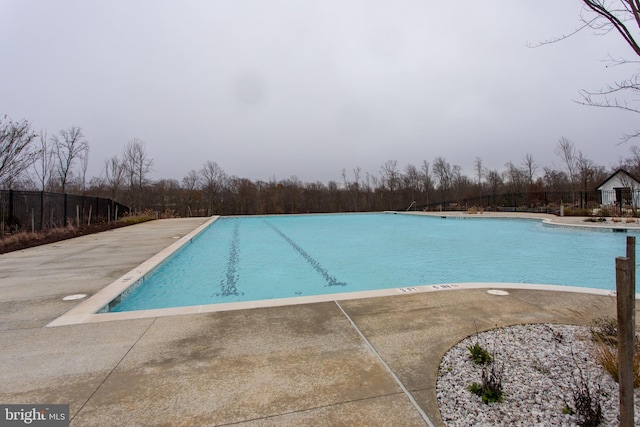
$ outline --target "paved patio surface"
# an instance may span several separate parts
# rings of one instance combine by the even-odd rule
[[[615,301],[609,296],[541,290],[509,289],[509,296],[489,295],[485,289],[456,290],[254,309],[49,327],[44,326],[81,302],[61,300],[66,295],[81,293],[92,295],[205,222],[204,218],[160,220],[7,254],[0,257],[0,403],[70,403],[71,426],[158,426],[231,425],[249,426],[312,425],[441,425],[435,390],[439,360],[450,347],[476,331],[515,324],[547,322],[554,323],[587,324],[596,316],[615,314]]]

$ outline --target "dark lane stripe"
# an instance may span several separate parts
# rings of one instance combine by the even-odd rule
[[[324,286],[346,286],[347,283],[338,281],[335,276],[330,275],[327,270],[323,268],[317,260],[316,260],[290,238],[274,225],[265,220],[264,222],[270,227],[291,245],[324,279],[328,284]]]
[[[237,285],[239,277],[238,269],[239,253],[239,226],[238,222],[235,222],[227,262],[226,277],[221,280],[220,283],[221,292],[214,294],[217,296],[244,295],[244,293],[237,290]]]

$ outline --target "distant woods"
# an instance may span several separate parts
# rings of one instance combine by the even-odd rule
[[[0,119],[0,188],[58,192],[111,198],[137,211],[148,209],[180,216],[206,216],[210,215],[353,212],[414,209],[446,207],[446,203],[453,200],[476,200],[483,197],[492,200],[499,196],[527,193],[566,192],[578,198],[580,192],[592,191],[615,169],[621,167],[636,176],[640,176],[640,148],[631,145],[628,156],[611,169],[598,165],[584,154],[572,141],[561,137],[554,150],[558,165],[545,166],[538,164],[530,153],[525,153],[520,159],[507,162],[501,170],[485,168],[481,157],[475,157],[472,176],[463,175],[460,167],[437,155],[432,161],[423,160],[420,164],[399,165],[395,159],[384,162],[376,172],[366,171],[357,166],[342,170],[338,179],[327,182],[303,182],[295,176],[286,179],[259,181],[229,175],[213,160],[205,161],[200,168],[189,170],[182,179],[150,179],[154,162],[143,140],[136,137],[125,143],[121,151],[104,161],[101,176],[87,177],[89,145],[80,127],[72,126],[49,135],[47,131],[34,132],[27,121],[16,122],[3,115]],[[564,203],[572,204],[570,197]]]
[[[174,179],[150,180],[146,177],[153,162],[142,146],[142,160],[135,162],[126,159],[130,150],[126,148],[121,156],[115,156],[105,161],[104,171],[101,177],[92,179],[89,191],[96,195],[111,198],[137,209],[149,209],[181,216],[207,216],[212,215],[347,212],[418,209],[428,206],[432,209],[447,208],[446,203],[452,200],[473,199],[523,193],[565,192],[570,195],[563,201],[567,206],[572,204],[571,197],[580,198],[580,192],[592,191],[613,172],[589,159],[569,139],[563,138],[557,142],[556,153],[558,166],[544,166],[537,163],[531,154],[526,153],[517,161],[507,162],[501,170],[484,168],[481,157],[475,157],[473,177],[463,174],[460,167],[439,156],[430,161],[424,160],[418,165],[410,164],[401,166],[394,160],[388,160],[374,173],[355,167],[341,170],[340,179],[327,182],[304,182],[294,176],[280,180],[255,181],[227,174],[214,160],[205,161],[200,168],[188,171],[181,181]],[[623,167],[631,173],[640,175],[640,149],[633,146],[627,159],[622,159],[617,167]],[[146,166],[133,168],[133,164]]]

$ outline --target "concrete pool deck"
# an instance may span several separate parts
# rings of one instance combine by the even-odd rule
[[[435,387],[440,359],[450,347],[477,330],[523,323],[554,323],[587,324],[595,317],[615,314],[615,300],[609,296],[534,289],[510,289],[507,296],[490,295],[483,289],[409,293],[395,296],[320,302],[287,306],[45,327],[83,301],[62,301],[64,296],[83,293],[91,296],[204,223],[206,218],[160,220],[7,254],[0,256],[0,403],[70,403],[71,426],[128,425],[243,425],[442,425],[436,401]],[[564,224],[580,224],[581,219],[548,217]]]

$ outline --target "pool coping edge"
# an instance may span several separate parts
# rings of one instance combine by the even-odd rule
[[[187,244],[191,243],[193,239],[197,236],[219,218],[219,216],[213,216],[196,228],[167,247],[146,260],[85,300],[81,302],[46,325],[48,327],[84,323],[88,323],[86,320],[92,316],[110,314],[99,312],[110,305],[109,304],[128,290],[132,290],[137,286],[143,282],[146,277],[170,258],[170,256]]]
[[[155,309],[129,311],[125,312],[89,313],[87,309],[80,310],[81,304],[75,307],[45,326],[52,327],[123,320],[146,319],[178,315],[211,313],[259,308],[277,307],[307,304],[405,295],[421,293],[462,290],[488,289],[534,290],[577,293],[614,297],[616,293],[615,291],[592,288],[584,288],[572,286],[513,283],[475,282],[471,283],[458,283],[427,285],[354,292],[274,299],[201,305]],[[636,299],[640,299],[640,293],[636,293]]]

